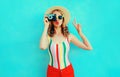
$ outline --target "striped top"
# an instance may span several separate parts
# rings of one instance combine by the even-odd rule
[[[58,69],[62,69],[68,66],[70,63],[68,56],[68,53],[70,48],[68,38],[66,38],[63,42],[59,43],[55,43],[48,35],[49,44],[48,51],[50,58],[50,60],[49,65],[50,65]]]

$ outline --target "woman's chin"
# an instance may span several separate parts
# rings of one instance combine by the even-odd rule
[[[54,27],[60,27],[60,25],[54,25]]]

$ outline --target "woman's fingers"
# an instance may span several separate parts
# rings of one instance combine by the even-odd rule
[[[75,18],[73,21],[73,25],[75,25]]]
[[[47,17],[44,17],[44,23],[48,23],[49,22]]]
[[[44,22],[46,20],[47,16],[44,16]]]
[[[76,28],[77,26],[76,19],[74,18],[73,24]]]
[[[73,24],[76,25],[77,23],[76,24],[76,19],[74,18]]]
[[[44,22],[45,26],[48,26],[49,24],[48,18],[45,16],[44,18]]]
[[[45,22],[48,22],[48,20],[49,19],[45,18]]]
[[[77,30],[78,29],[82,27],[81,26],[80,24],[77,24],[75,17],[73,23],[73,24]]]
[[[81,28],[80,24],[77,24],[79,28],[80,26]]]

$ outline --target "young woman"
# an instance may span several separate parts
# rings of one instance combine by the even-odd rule
[[[83,41],[84,42],[79,41],[73,34],[69,33],[67,25],[69,21],[70,17],[70,15],[67,9],[64,8],[60,6],[54,6],[47,10],[46,14],[45,12],[44,23],[44,29],[40,42],[40,47],[43,51],[44,50],[48,48],[50,59],[50,61],[48,65],[47,72],[47,77],[72,77],[76,76],[74,74],[74,70],[72,65],[70,61],[69,62],[68,54],[70,47],[70,43],[72,43],[80,48],[82,48],[86,50],[92,50],[92,48],[89,42],[85,36],[82,32],[81,27],[79,24],[78,25],[74,19],[73,25],[75,26],[75,27],[78,33],[81,37]]]

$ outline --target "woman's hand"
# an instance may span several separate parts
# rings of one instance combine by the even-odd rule
[[[76,19],[74,19],[73,24],[77,30],[79,32],[77,33],[82,33],[81,26],[81,25],[76,23]]]
[[[50,23],[49,22],[47,18],[48,17],[44,17],[44,23],[45,27],[48,27]]]
[[[88,40],[82,32],[80,24],[77,24],[75,19],[74,18],[73,24],[77,30],[83,41],[84,42],[79,41],[79,38],[78,40],[76,36],[75,38],[75,36],[71,34],[71,42],[72,42],[77,46],[80,48],[82,48],[88,50],[92,50],[93,49]]]

